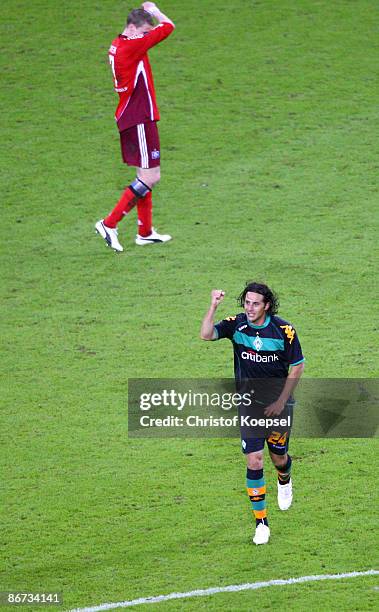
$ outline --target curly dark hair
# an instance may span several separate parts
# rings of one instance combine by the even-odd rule
[[[133,24],[137,27],[143,26],[146,22],[150,25],[154,25],[154,20],[151,14],[141,8],[131,10],[127,18],[127,25]]]
[[[267,312],[271,315],[275,315],[278,311],[279,307],[279,301],[278,297],[267,285],[253,281],[249,281],[237,299],[238,303],[243,308],[247,292],[252,292],[257,293],[263,296],[265,304],[270,303],[270,306]]]

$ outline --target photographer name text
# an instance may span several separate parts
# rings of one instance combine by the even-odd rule
[[[211,416],[207,417],[201,417],[197,415],[190,415],[185,418],[171,415],[162,418],[152,417],[148,415],[144,415],[140,417],[139,422],[141,427],[173,428],[180,427],[185,427],[206,428],[213,427],[217,428],[221,427],[246,427],[270,429],[273,427],[291,427],[291,417],[281,418],[256,418],[249,416],[235,415],[232,417],[215,417]]]

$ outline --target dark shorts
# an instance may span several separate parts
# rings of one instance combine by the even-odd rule
[[[120,139],[122,158],[124,162],[128,165],[146,169],[160,166],[160,143],[158,129],[156,122],[149,122],[134,126],[120,133]]]
[[[284,433],[272,431],[268,438],[249,438],[245,440],[241,440],[242,448],[242,453],[247,454],[263,450],[266,441],[269,449],[272,453],[279,455],[284,455],[288,452],[289,444],[289,433]]]
[[[247,454],[263,450],[266,441],[268,447],[271,452],[277,455],[284,455],[288,452],[289,444],[290,430],[286,431],[281,430],[277,431],[273,428],[266,437],[244,437],[242,430],[241,433],[241,437],[242,453]],[[293,399],[290,399],[286,405],[286,414],[291,415],[291,422],[293,422],[293,410],[295,403]]]

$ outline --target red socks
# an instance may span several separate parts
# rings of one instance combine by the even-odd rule
[[[128,214],[137,203],[137,197],[133,191],[128,186],[123,193],[120,199],[112,211],[104,220],[104,225],[110,228],[115,228],[124,215]]]
[[[146,237],[150,235],[152,231],[152,194],[150,190],[143,198],[139,199],[137,203],[138,225],[138,234],[143,237]]]
[[[111,228],[116,228],[121,219],[132,210],[135,205],[137,205],[138,223],[138,234],[143,237],[149,236],[152,231],[152,195],[150,190],[144,197],[137,197],[131,188],[127,186],[120,199],[110,214],[103,221],[105,226]]]

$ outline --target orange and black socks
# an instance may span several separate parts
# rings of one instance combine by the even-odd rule
[[[252,511],[256,521],[256,525],[262,522],[268,526],[266,504],[265,496],[266,492],[266,487],[263,473],[263,469],[257,470],[252,470],[247,467],[247,492],[251,502]]]

